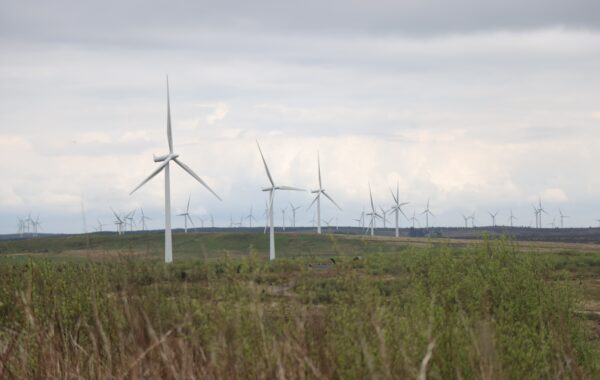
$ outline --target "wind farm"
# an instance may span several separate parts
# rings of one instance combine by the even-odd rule
[[[498,2],[306,1],[149,2],[3,2],[1,8],[0,207],[0,379],[289,379],[421,379],[600,379],[600,181],[596,173],[600,138],[600,17],[600,4],[591,0]]]

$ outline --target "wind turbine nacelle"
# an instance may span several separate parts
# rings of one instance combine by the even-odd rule
[[[159,156],[153,155],[153,158],[154,162],[163,162],[168,159],[173,159],[178,157],[180,155],[174,154],[165,154],[167,155],[163,155]]]

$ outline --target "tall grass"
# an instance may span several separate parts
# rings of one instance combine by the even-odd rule
[[[577,312],[581,298],[564,276],[554,273],[537,257],[515,253],[509,242],[488,242],[457,253],[443,247],[406,249],[397,254],[365,253],[360,260],[339,256],[336,265],[308,266],[310,258],[284,259],[271,263],[259,259],[252,251],[243,259],[199,260],[181,261],[168,266],[156,261],[128,257],[92,262],[61,262],[30,258],[25,264],[4,259],[0,268],[0,378],[83,378],[102,379],[141,378],[364,379],[369,378],[496,379],[595,378],[599,377],[599,346],[587,333]]]

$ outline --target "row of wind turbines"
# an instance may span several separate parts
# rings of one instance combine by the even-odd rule
[[[159,173],[164,172],[165,229],[165,263],[173,262],[172,242],[171,219],[170,172],[173,163],[191,176],[216,198],[222,200],[192,169],[181,160],[180,155],[174,151],[171,119],[169,85],[167,76],[167,134],[168,152],[158,156],[154,155],[153,160],[159,165],[143,181],[130,192],[131,196]],[[399,220],[400,214],[414,226],[417,221],[415,210],[410,218],[404,213],[402,207],[409,203],[400,201],[398,184],[395,192],[391,190],[394,203],[390,209],[386,210],[381,207],[377,210],[374,203],[371,188],[369,183],[370,210],[366,213],[363,211],[357,221],[361,227],[366,228],[373,237],[377,222],[381,220],[385,228],[387,220],[386,214],[391,212],[394,216],[395,222],[395,236],[399,236]],[[282,185],[275,182],[271,173],[260,145],[257,140],[257,146],[269,184],[261,190],[267,194],[267,201],[265,209],[266,224],[265,229],[269,228],[269,238],[270,242],[269,257],[272,261],[276,256],[275,245],[274,210],[275,194],[280,191],[293,191],[302,192],[307,190],[297,187]],[[316,204],[316,221],[317,233],[322,233],[321,202],[323,197],[333,204],[338,210],[342,209],[325,189],[322,182],[320,158],[317,154],[318,188],[310,191],[315,196],[310,204],[309,209]],[[124,233],[128,226],[132,229],[135,210],[125,215],[120,215],[113,211],[119,233]],[[177,215],[183,217],[186,233],[188,228],[188,222],[194,227],[194,223],[189,211],[190,199],[189,197],[186,211]],[[241,225],[246,218],[251,226],[254,219],[251,207],[250,214],[241,218],[240,223],[235,223],[231,217],[230,227]],[[542,213],[548,213],[542,208],[540,199],[539,207],[534,207],[536,214],[536,225],[541,226]],[[425,216],[426,227],[429,227],[429,217],[434,216],[428,201],[425,210],[419,214]],[[291,204],[291,211],[293,215],[293,225],[295,225],[295,213],[300,208]],[[467,217],[463,215],[467,227],[469,218],[474,224],[474,215]],[[490,213],[494,226],[497,213]],[[282,208],[282,218],[285,226],[285,216],[286,210]],[[567,216],[561,212],[561,226]],[[146,219],[142,212],[141,223],[145,223]],[[511,213],[510,224],[516,219]],[[214,228],[214,220],[211,214],[211,223]],[[324,221],[326,225],[331,225],[331,221]],[[370,218],[367,226],[365,217]],[[98,227],[102,228],[100,221]]]

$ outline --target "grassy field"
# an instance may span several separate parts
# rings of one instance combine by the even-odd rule
[[[174,265],[162,264],[162,235],[83,236],[0,242],[0,378],[138,378],[367,379],[424,378],[439,379],[511,379],[600,378],[600,247],[593,245],[519,243],[503,240],[477,242],[454,240],[373,238],[301,234],[278,234],[278,260],[267,261],[268,240],[263,234],[175,234],[174,239]]]

